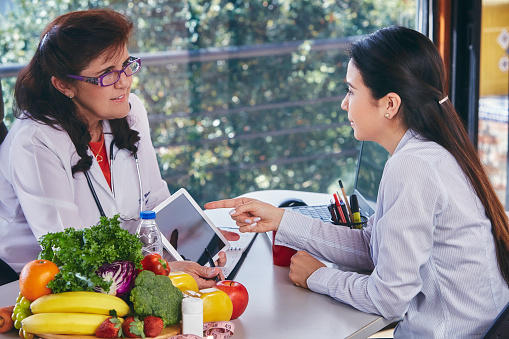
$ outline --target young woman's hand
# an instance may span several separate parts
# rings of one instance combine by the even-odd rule
[[[205,209],[226,208],[233,208],[230,212],[231,218],[235,220],[240,232],[257,232],[257,233],[277,230],[283,216],[284,210],[267,203],[262,202],[258,200],[242,197],[238,198],[222,200],[210,202],[204,205]]]
[[[290,271],[289,276],[293,283],[297,286],[308,288],[307,284],[307,280],[311,274],[321,267],[325,267],[327,266],[315,258],[305,251],[298,251],[291,259]]]

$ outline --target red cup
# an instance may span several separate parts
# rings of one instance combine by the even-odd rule
[[[278,266],[289,267],[291,262],[291,258],[297,251],[293,249],[283,246],[273,244],[275,243],[276,231],[273,231],[273,241],[272,245],[273,259],[273,264]]]

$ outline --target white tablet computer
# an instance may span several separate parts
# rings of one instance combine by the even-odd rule
[[[162,236],[164,251],[164,256],[168,261],[183,260],[190,260],[198,263],[202,265],[208,264],[208,257],[205,251],[206,247],[212,256],[215,262],[218,258],[219,251],[226,251],[230,246],[230,244],[218,229],[206,215],[196,202],[183,187],[167,199],[153,209],[156,214],[156,222],[161,232]]]

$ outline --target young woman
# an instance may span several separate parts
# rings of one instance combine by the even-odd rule
[[[170,195],[167,185],[161,177],[150,135],[147,113],[138,97],[130,93],[133,75],[141,69],[141,60],[130,55],[127,48],[134,25],[128,18],[114,11],[105,9],[95,9],[65,14],[57,18],[47,26],[35,54],[30,62],[19,74],[15,88],[16,111],[18,118],[0,147],[0,257],[18,272],[27,262],[35,259],[40,250],[37,239],[48,232],[56,232],[68,227],[85,228],[98,223],[102,214],[109,217],[119,213],[124,227],[134,234],[141,210],[150,210]],[[189,262],[175,262],[170,264],[173,270],[185,270],[196,278],[201,287],[213,286],[215,277],[221,270],[208,268]],[[224,264],[225,257],[223,252],[220,262]]]
[[[508,221],[504,209],[491,186],[463,125],[447,96],[445,70],[440,54],[429,39],[414,30],[398,27],[388,27],[380,30],[353,44],[346,77],[348,92],[341,106],[347,111],[356,139],[376,141],[393,154],[386,164],[379,188],[376,211],[363,230],[339,227],[255,200],[240,198],[207,203],[206,208],[232,207],[231,215],[243,232],[261,232],[277,230],[276,243],[300,250],[292,259],[289,276],[295,284],[332,297],[365,312],[379,314],[387,318],[404,317],[395,329],[394,338],[479,338],[509,300],[509,244]],[[319,257],[343,266],[373,271],[370,275],[327,268],[314,257]]]

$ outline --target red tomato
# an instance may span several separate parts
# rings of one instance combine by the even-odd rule
[[[156,253],[152,253],[147,255],[146,255],[141,262],[143,269],[143,270],[147,270],[151,271],[157,275],[167,275],[169,274],[171,270],[170,271],[169,263],[158,254]]]

